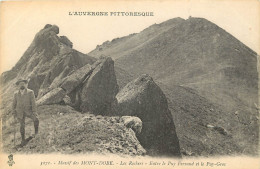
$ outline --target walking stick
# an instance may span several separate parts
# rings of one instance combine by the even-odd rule
[[[16,127],[14,125],[14,148],[16,145]]]
[[[14,135],[14,148],[16,145],[16,120],[14,116],[14,126],[13,124],[14,128],[14,133],[13,131]]]

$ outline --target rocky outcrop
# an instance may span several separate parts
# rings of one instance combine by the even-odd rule
[[[167,100],[164,94],[149,75],[143,75],[126,85],[116,96],[118,100],[118,114],[122,116],[126,115],[139,117],[143,123],[143,127],[141,133],[136,135],[137,137],[149,155],[157,155],[176,156],[180,156],[180,151],[179,142],[178,138],[176,134],[175,127],[170,110],[168,108]]]
[[[65,98],[66,92],[61,88],[57,88],[55,89],[54,89],[49,92],[38,100],[37,99],[37,103],[36,101],[37,105],[43,105],[56,104],[61,102],[62,101],[63,101],[64,96]]]
[[[49,58],[58,54],[60,49],[59,44],[60,44],[59,37],[56,35],[59,34],[59,27],[55,25],[51,25],[53,26],[47,26],[47,28],[43,29],[38,33],[36,35],[34,39],[35,46],[37,47],[37,51],[40,52],[40,51],[44,51],[45,56]]]
[[[51,96],[47,94],[56,88],[58,88],[63,79],[70,75],[77,70],[83,66],[87,64],[93,64],[97,59],[89,56],[78,51],[74,49],[72,49],[73,45],[71,41],[67,37],[63,36],[59,36],[59,27],[55,25],[47,24],[35,36],[32,42],[28,48],[24,53],[20,59],[11,70],[3,73],[0,78],[1,82],[1,86],[7,94],[4,94],[3,99],[6,104],[1,111],[5,114],[9,114],[11,108],[12,98],[13,98],[11,93],[13,93],[15,89],[13,84],[20,78],[29,79],[28,87],[34,91],[37,100],[40,100],[42,97]],[[47,104],[54,103],[58,103],[52,101],[49,103],[47,100]],[[66,99],[64,100],[68,103]],[[45,104],[45,101],[42,103]]]
[[[73,49],[72,50],[73,45],[71,41],[65,36],[59,36],[59,27],[55,25],[46,24],[35,36],[30,46],[25,52],[21,58],[11,70],[2,74],[1,79],[2,85],[8,85],[8,82],[19,78],[23,78],[30,79],[29,88],[33,89],[35,94],[39,99],[51,90],[57,87],[57,84],[61,81],[66,77],[76,70],[87,64],[93,64],[97,59],[86,55]]]
[[[90,111],[94,114],[98,114],[102,115],[111,113],[116,110],[115,109],[117,104],[116,95],[118,92],[118,87],[114,69],[114,61],[109,57],[107,58],[103,58],[101,63],[95,68],[90,76],[87,81],[83,84],[82,88],[79,92],[79,95],[81,99],[80,109],[84,112]]]
[[[54,104],[62,102],[67,104],[83,112],[91,112],[98,115],[105,115],[112,114],[112,112],[116,111],[117,103],[116,95],[118,92],[118,88],[117,81],[115,76],[114,67],[114,61],[109,57],[101,58],[91,65],[88,64],[78,69],[72,73],[68,76],[61,79],[54,85],[52,84],[53,89],[46,86],[47,88],[44,95],[38,99],[38,104]],[[48,82],[44,81],[42,86]],[[49,79],[51,75],[50,76],[44,79]]]
[[[62,87],[65,91],[66,89],[66,93],[70,93],[71,92],[78,86],[86,79],[86,76],[90,75],[92,70],[92,66],[91,66],[88,64],[84,66],[74,72],[69,76],[64,79],[63,80],[62,84],[61,85],[61,89]]]

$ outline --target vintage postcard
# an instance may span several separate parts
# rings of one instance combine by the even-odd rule
[[[84,169],[103,168],[171,168],[192,169],[196,168],[207,169],[211,168],[228,169],[260,168],[259,157],[259,82],[260,26],[260,1],[256,0],[183,0],[126,1],[120,0],[113,1],[75,0],[44,0],[22,1],[0,1],[0,86],[1,138],[0,169],[45,169],[49,168],[62,169],[80,168]]]

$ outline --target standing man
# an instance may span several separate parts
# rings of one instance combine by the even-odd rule
[[[33,90],[28,89],[27,86],[28,81],[23,79],[21,79],[17,81],[16,84],[17,85],[19,90],[16,93],[15,91],[13,102],[13,108],[14,118],[18,120],[20,124],[20,130],[22,141],[21,140],[21,145],[24,145],[25,143],[25,117],[28,117],[32,119],[34,123],[35,134],[33,136],[34,138],[36,134],[38,134],[39,121],[37,115],[38,117],[36,110],[36,105],[35,96]]]

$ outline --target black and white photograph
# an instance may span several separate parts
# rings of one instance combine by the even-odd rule
[[[0,160],[3,166],[15,168],[101,168],[113,167],[140,168],[232,168],[238,156],[237,163],[234,168],[259,168],[259,82],[260,24],[260,4],[258,0],[240,1],[208,1],[113,1],[56,1],[41,0],[37,1],[0,1],[0,74],[1,150]],[[230,158],[233,160],[215,161],[219,158]],[[68,160],[69,157],[81,160]],[[112,160],[118,158],[123,160]]]

